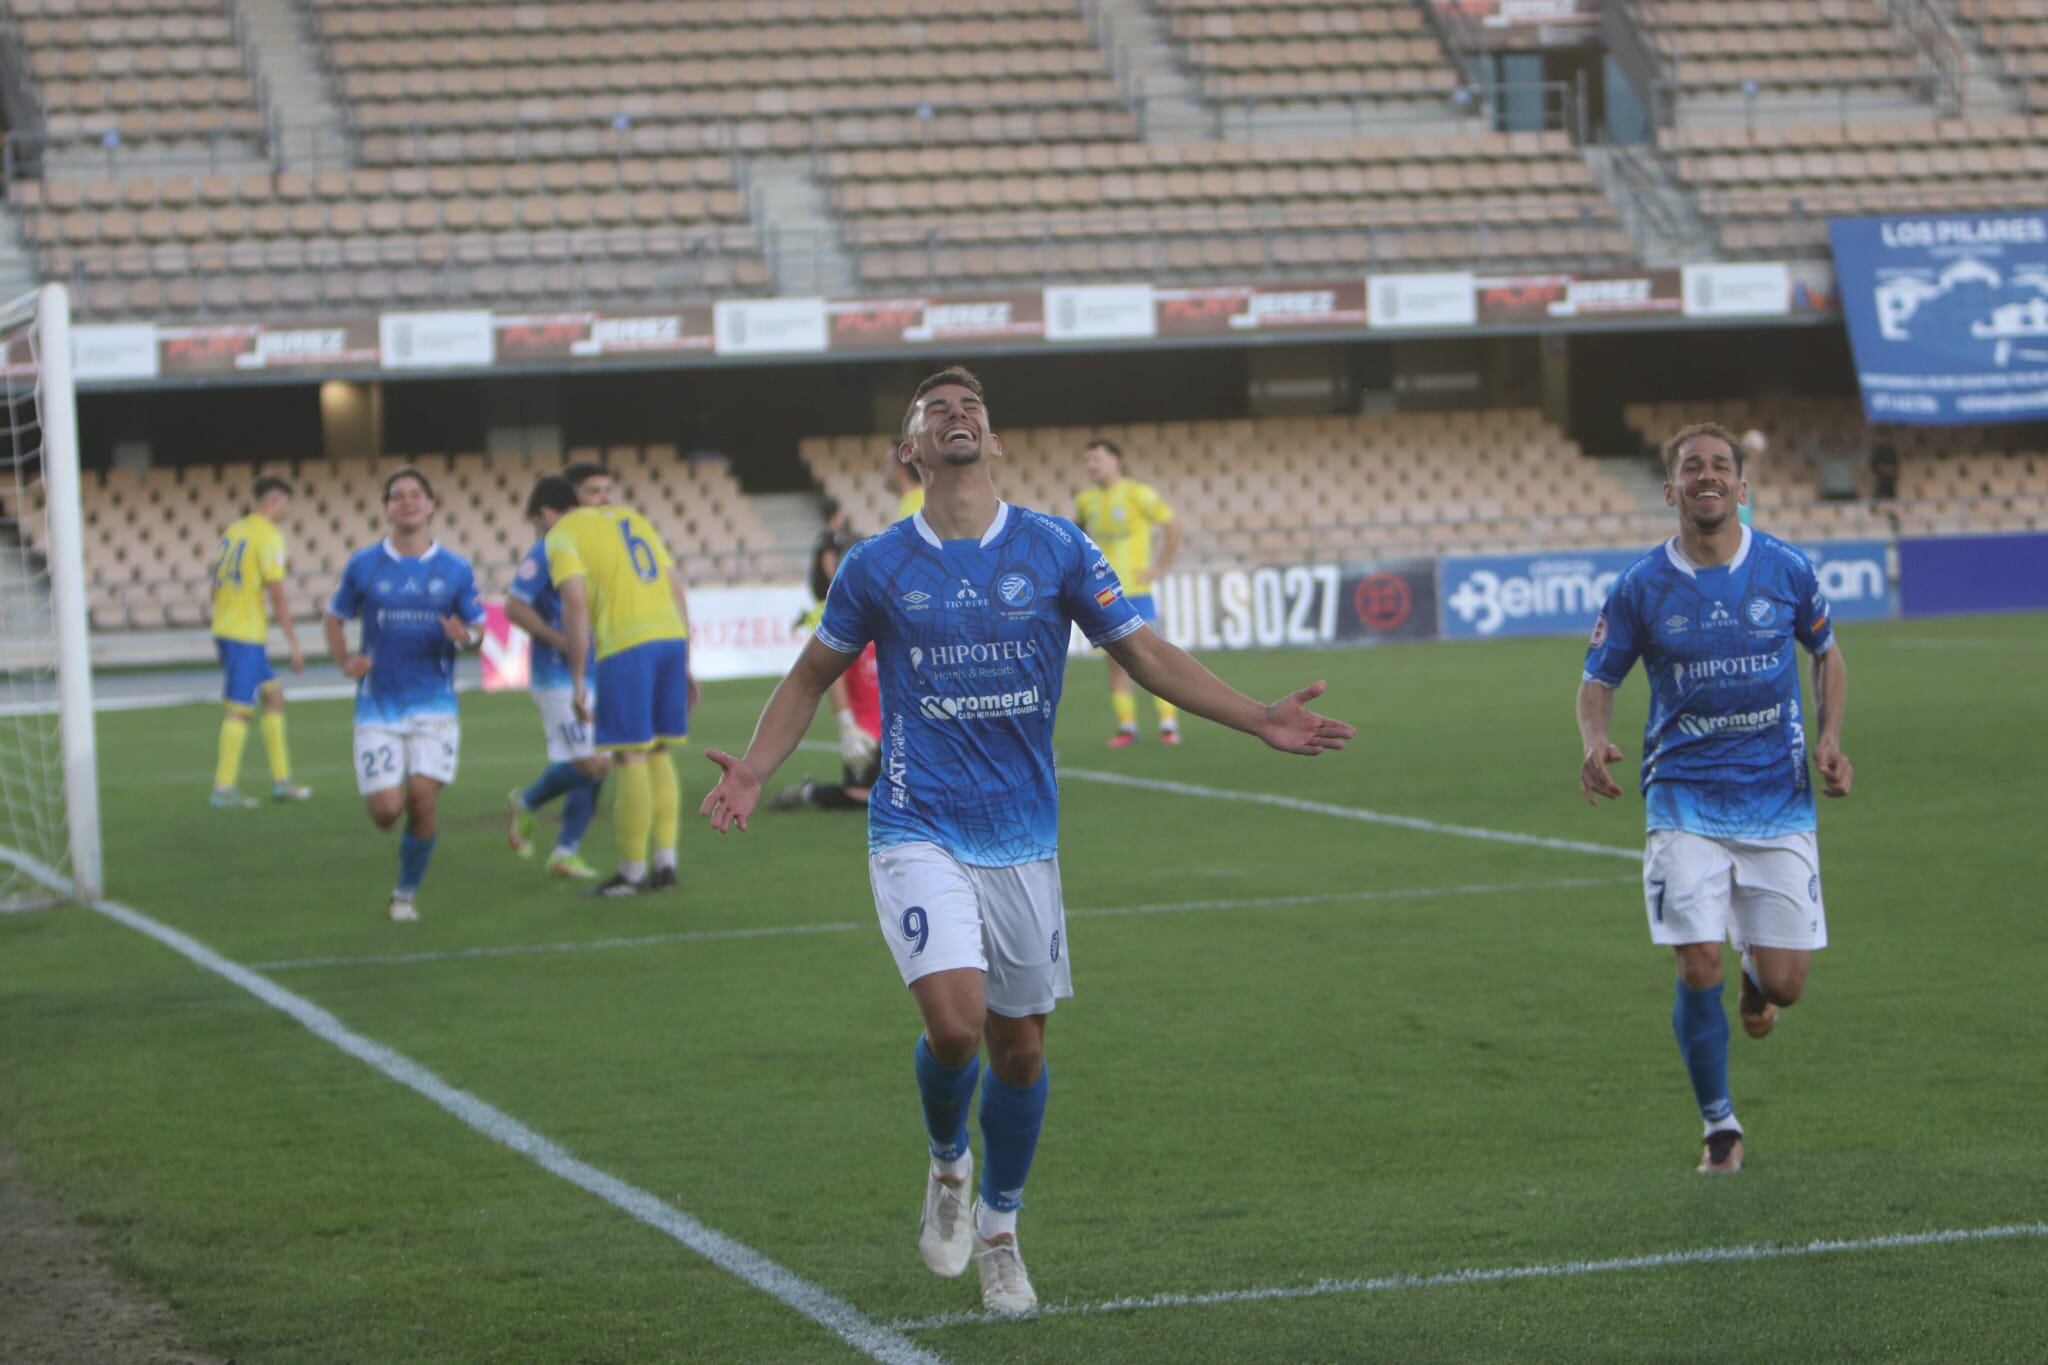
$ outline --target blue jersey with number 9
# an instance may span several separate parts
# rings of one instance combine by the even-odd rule
[[[598,658],[603,659],[640,644],[661,640],[687,638],[687,628],[676,606],[670,576],[674,560],[647,518],[631,507],[613,506],[577,509],[558,520],[544,540],[547,573],[557,588],[576,576],[585,578]]]

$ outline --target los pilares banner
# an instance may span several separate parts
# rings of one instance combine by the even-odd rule
[[[2048,418],[2048,212],[2003,212],[1833,219],[1829,224],[1841,306],[1850,336],[1866,413],[1872,421],[1927,425],[2021,422]]]

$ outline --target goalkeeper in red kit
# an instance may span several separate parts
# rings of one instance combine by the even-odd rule
[[[820,783],[809,776],[779,791],[771,800],[771,810],[787,811],[809,806],[831,810],[865,810],[870,789],[879,776],[879,746],[882,730],[878,675],[874,645],[870,643],[832,687],[843,769],[839,785]],[[844,527],[844,513],[834,507],[813,549],[809,584],[817,603],[801,622],[807,628],[815,628],[841,557],[859,539]]]

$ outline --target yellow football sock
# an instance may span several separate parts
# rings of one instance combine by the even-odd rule
[[[656,853],[673,852],[678,846],[681,814],[680,785],[671,754],[665,750],[651,754],[647,763],[651,790],[652,842]]]
[[[283,712],[266,710],[260,717],[259,727],[274,784],[284,782],[292,775],[285,729],[285,718]]]
[[[1120,691],[1111,693],[1113,709],[1120,729],[1134,729],[1136,724],[1136,709],[1134,696],[1130,693]]]
[[[1154,698],[1160,724],[1162,728],[1168,728],[1177,725],[1177,708],[1169,702],[1160,698]]]
[[[248,733],[248,715],[231,709],[224,717],[220,732],[217,764],[213,783],[215,790],[227,790],[237,787],[242,757]]]
[[[621,764],[617,777],[618,795],[614,815],[620,859],[626,863],[644,864],[647,856],[654,804],[651,776],[647,762]]]

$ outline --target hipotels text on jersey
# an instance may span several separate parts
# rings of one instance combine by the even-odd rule
[[[1681,682],[1687,681],[1698,682],[1740,677],[1749,677],[1773,672],[1784,662],[1779,654],[1750,654],[1730,657],[1693,660],[1673,667]]]

